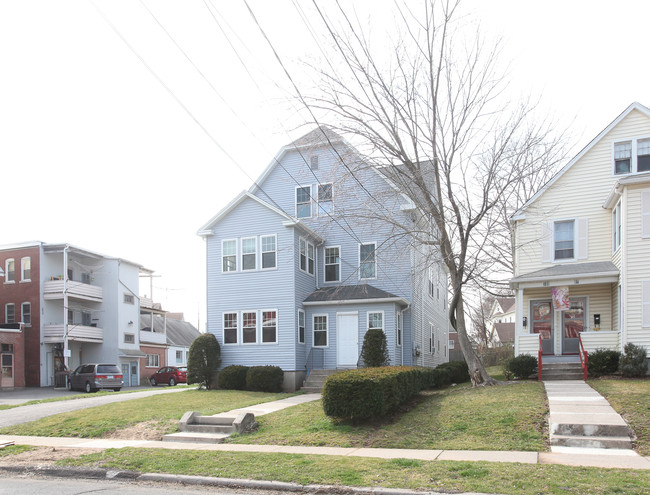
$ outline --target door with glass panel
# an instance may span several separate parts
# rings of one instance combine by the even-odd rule
[[[543,301],[531,301],[531,329],[532,333],[541,335],[542,345],[542,353],[546,355],[550,355],[554,354],[553,343],[553,319],[552,300],[545,300]]]
[[[562,312],[562,327],[563,331],[562,348],[562,354],[579,354],[579,334],[584,331],[585,325],[585,321],[586,299],[570,299],[570,309]]]
[[[0,387],[5,388],[14,388],[14,358],[13,354],[8,353],[4,353],[0,355],[2,368],[2,372],[0,378]]]

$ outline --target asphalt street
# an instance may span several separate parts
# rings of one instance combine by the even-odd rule
[[[167,387],[163,388],[151,388],[136,392],[128,393],[113,393],[101,396],[94,396],[91,394],[84,394],[83,398],[22,406],[10,409],[0,410],[0,427],[12,426],[40,419],[48,416],[71,411],[95,407],[107,404],[126,401],[157,395],[169,393],[181,393],[184,391],[194,389],[186,387],[178,388]],[[34,397],[37,398],[46,398],[44,397]],[[8,394],[11,392],[2,392]]]

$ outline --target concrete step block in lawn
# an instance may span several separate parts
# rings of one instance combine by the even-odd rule
[[[247,412],[239,414],[235,416],[203,416],[197,412],[190,411],[185,413],[179,422],[179,433],[169,434],[163,436],[163,441],[174,442],[186,442],[221,443],[226,438],[234,433],[242,433],[254,429],[257,425],[254,414]]]

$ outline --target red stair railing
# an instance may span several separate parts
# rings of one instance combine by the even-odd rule
[[[581,364],[583,370],[584,376],[584,380],[588,380],[588,353],[585,351],[583,343],[581,338],[581,334],[579,332],[578,334],[580,349],[579,353]]]
[[[538,361],[538,381],[542,381],[542,367],[543,369],[542,360],[542,337],[540,333],[539,335],[539,340]]]

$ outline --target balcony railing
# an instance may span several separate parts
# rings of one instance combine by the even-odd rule
[[[140,330],[139,335],[141,343],[164,344],[166,344],[166,337],[165,333]]]
[[[76,281],[67,280],[67,289],[68,297],[87,301],[102,302],[103,298],[103,292],[102,287],[92,285]],[[62,280],[51,280],[49,281],[45,281],[43,285],[44,299],[63,299],[64,281]]]
[[[99,343],[103,342],[103,329],[98,327],[81,325],[69,324],[68,327],[68,341],[89,342],[94,342]],[[50,325],[44,325],[44,343],[62,343],[64,339],[64,324],[52,324]]]

